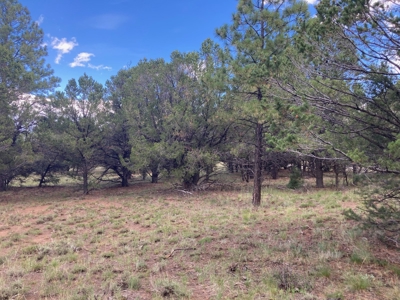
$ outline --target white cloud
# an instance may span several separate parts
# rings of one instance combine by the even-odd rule
[[[40,15],[37,21],[35,21],[38,26],[40,26],[44,21],[44,16],[42,15]]]
[[[82,67],[87,66],[84,64],[90,61],[92,56],[94,56],[94,54],[85,52],[81,52],[83,53],[80,53],[75,57],[73,62],[69,64],[71,68],[78,67]]]
[[[304,0],[309,4],[314,5],[318,3],[320,1],[318,0]]]
[[[52,48],[57,50],[58,52],[58,54],[55,60],[55,63],[58,65],[63,55],[68,53],[72,51],[74,47],[78,46],[78,43],[77,43],[75,38],[72,38],[71,41],[67,41],[67,39],[65,38],[59,39],[55,37],[52,37],[52,41],[51,44]]]
[[[88,66],[90,68],[97,70],[111,70],[112,68],[108,66],[100,65],[96,66],[89,63]]]

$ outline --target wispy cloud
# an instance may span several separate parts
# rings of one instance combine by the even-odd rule
[[[92,18],[89,21],[90,26],[99,29],[111,30],[116,29],[128,21],[129,21],[129,17],[125,16],[126,15],[114,14],[102,14],[104,15],[99,15]]]
[[[85,62],[86,63],[90,61],[92,56],[94,56],[94,54],[85,52],[81,52],[75,57],[73,62],[68,65],[73,68],[76,67],[84,67],[86,66]]]
[[[96,66],[89,63],[88,66],[90,68],[97,70],[111,70],[112,68],[108,66],[100,65]]]
[[[72,38],[70,42],[65,38],[59,39],[55,37],[52,37],[51,45],[54,50],[55,48],[58,52],[58,54],[55,60],[55,64],[59,64],[61,59],[63,55],[68,53],[72,51],[74,47],[78,46],[78,43],[77,43],[75,38]]]
[[[42,15],[40,15],[38,19],[38,20],[35,21],[38,26],[40,26],[44,21],[44,16]]]

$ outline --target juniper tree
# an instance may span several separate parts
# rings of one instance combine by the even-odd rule
[[[103,101],[104,91],[103,86],[88,75],[85,74],[77,80],[73,79],[69,80],[64,92],[57,92],[56,96],[53,102],[54,108],[53,114],[57,120],[57,124],[63,132],[63,144],[68,151],[67,159],[71,165],[75,168],[82,177],[83,181],[83,194],[89,194],[89,178],[94,168],[100,165],[100,144],[103,138],[104,125],[106,127],[107,104]]]

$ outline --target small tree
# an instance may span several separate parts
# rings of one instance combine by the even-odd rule
[[[289,178],[290,178],[287,187],[291,189],[297,189],[303,186],[303,181],[301,172],[299,168],[295,167],[293,167]]]
[[[363,199],[363,206],[359,212],[349,209],[344,212],[345,216],[351,219],[356,220],[361,222],[365,228],[370,228],[374,230],[383,241],[400,249],[400,179],[392,174],[372,174],[368,176],[364,175],[361,181],[360,193]]]

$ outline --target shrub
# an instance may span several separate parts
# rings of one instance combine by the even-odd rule
[[[383,241],[396,247],[400,247],[400,179],[388,174],[376,174],[376,176],[370,176],[368,182],[360,186],[360,193],[363,199],[363,206],[360,213],[357,213],[351,209],[344,211],[344,215],[348,218],[358,221],[366,228],[372,229]]]
[[[291,189],[297,189],[303,186],[303,181],[301,172],[297,167],[293,167],[292,171],[289,178],[290,178],[287,187]]]

